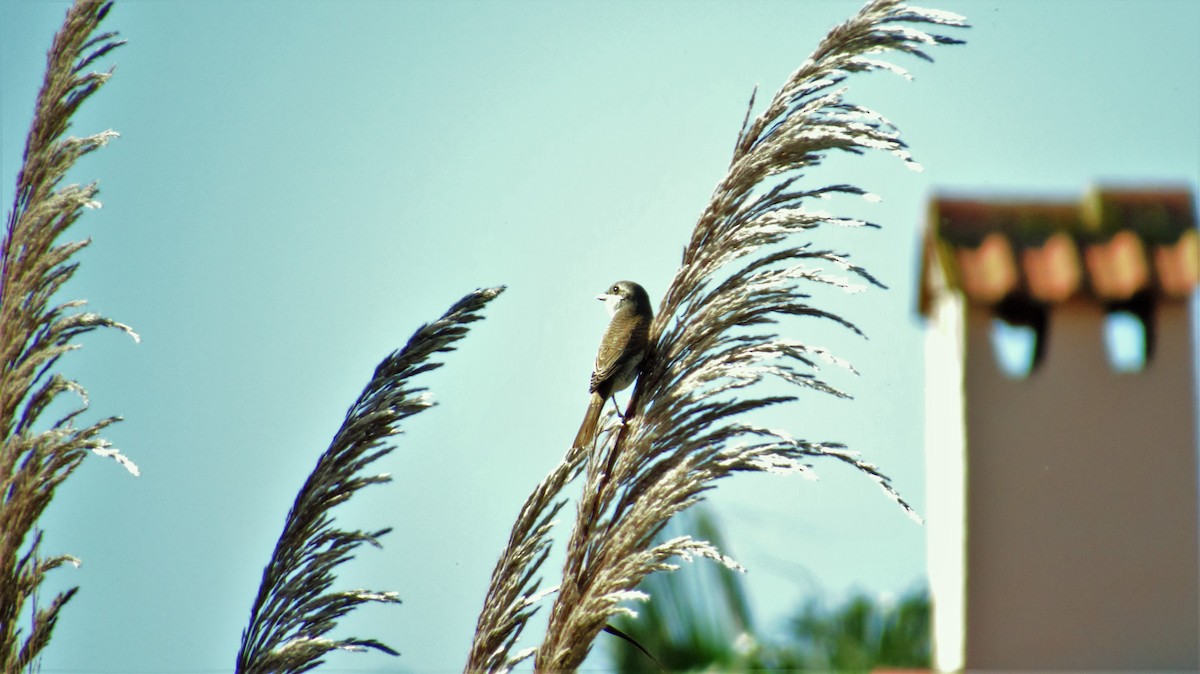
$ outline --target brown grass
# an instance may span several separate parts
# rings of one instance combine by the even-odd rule
[[[851,292],[880,283],[845,254],[796,240],[821,225],[877,226],[860,220],[836,217],[810,205],[838,194],[876,198],[852,184],[803,188],[801,171],[813,168],[830,152],[885,151],[917,169],[895,127],[879,114],[846,101],[844,82],[853,73],[884,69],[907,76],[903,70],[874,57],[883,52],[903,52],[928,60],[925,47],[961,41],[921,30],[915,26],[962,27],[966,22],[957,15],[905,6],[896,0],[874,0],[848,21],[832,29],[809,59],[793,74],[757,117],[748,112],[726,177],[718,185],[685,247],[683,259],[657,310],[651,334],[652,357],[641,373],[623,424],[610,422],[592,454],[572,450],[528,499],[494,573],[466,670],[502,671],[534,654],[538,671],[568,671],[581,665],[597,635],[615,615],[633,613],[624,603],[646,598],[634,589],[648,573],[676,568],[676,561],[704,557],[738,567],[711,544],[685,536],[657,544],[654,539],[669,519],[699,501],[720,479],[741,471],[807,473],[814,458],[831,458],[861,471],[910,514],[915,515],[879,470],[839,444],[804,440],[746,422],[748,412],[793,401],[793,396],[753,396],[754,386],[768,379],[839,396],[847,395],[819,378],[821,365],[850,366],[823,349],[781,336],[772,329],[783,316],[827,319],[861,335],[852,323],[833,312],[810,304],[805,288],[818,283]],[[544,640],[538,648],[512,652],[516,639],[538,604],[539,568],[550,542],[550,521],[564,505],[559,490],[579,472],[587,474]]]
[[[122,43],[114,33],[96,33],[111,5],[80,2],[71,7],[48,52],[46,73],[37,100],[0,251],[0,438],[0,478],[3,497],[0,513],[0,670],[11,672],[31,669],[50,638],[60,611],[78,588],[68,589],[40,605],[37,593],[49,570],[79,561],[69,555],[41,556],[38,521],[59,486],[90,452],[114,458],[137,476],[137,467],[100,437],[101,432],[120,418],[109,417],[87,426],[74,425],[89,403],[84,387],[54,371],[60,357],[79,347],[75,338],[97,328],[116,328],[138,338],[129,327],[96,314],[80,311],[82,300],[51,305],[52,296],[71,278],[79,265],[70,259],[88,244],[88,240],[56,243],[87,208],[98,208],[96,184],[59,186],[69,169],[83,156],[102,147],[118,134],[108,131],[82,138],[65,136],[73,113],[108,80],[112,73],[87,70]],[[75,393],[81,402],[78,408],[46,424],[42,416],[62,393]]]

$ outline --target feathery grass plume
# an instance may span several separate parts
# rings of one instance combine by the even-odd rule
[[[411,386],[411,378],[443,365],[429,360],[436,353],[454,351],[453,343],[467,335],[469,323],[481,319],[480,310],[504,290],[503,286],[476,290],[455,303],[438,321],[420,327],[401,350],[392,353],[381,362],[356,402],[351,406],[342,425],[297,496],[263,577],[237,657],[237,673],[303,672],[322,664],[322,657],[331,650],[362,651],[370,648],[397,656],[396,651],[374,639],[331,639],[324,636],[335,627],[337,620],[356,607],[367,602],[400,603],[396,593],[359,590],[329,592],[337,565],[351,558],[356,549],[365,542],[380,548],[378,539],[391,528],[370,532],[335,529],[330,511],[365,486],[391,481],[387,474],[363,475],[368,465],[393,451],[386,439],[400,432],[399,422],[434,405],[423,388]]]
[[[761,649],[742,574],[722,565],[692,566],[671,574],[650,574],[638,587],[653,598],[639,610],[639,616],[616,616],[612,623],[643,645],[660,664],[657,668],[672,672],[697,671],[748,671],[768,669],[756,656]],[[662,540],[673,532],[689,531],[721,548],[725,545],[721,532],[709,509],[702,504],[673,519],[655,539]],[[617,640],[605,640],[615,672],[654,671],[653,662],[637,649]]]
[[[557,588],[539,592],[541,579],[537,574],[548,554],[551,541],[550,534],[557,516],[567,501],[560,497],[560,491],[580,473],[586,454],[581,448],[572,447],[564,459],[537,486],[523,505],[511,532],[510,538],[493,571],[482,611],[479,616],[465,672],[506,672],[535,653],[532,648],[513,654],[512,649],[543,597]]]
[[[69,259],[89,241],[55,242],[87,208],[97,208],[97,184],[58,186],[77,159],[105,145],[116,133],[108,131],[82,138],[64,137],[74,112],[109,79],[112,72],[91,72],[87,68],[123,43],[113,32],[95,34],[111,5],[79,1],[69,9],[48,53],[46,73],[38,95],[0,251],[0,433],[0,477],[3,500],[0,504],[0,671],[13,672],[30,669],[50,638],[59,612],[78,588],[57,594],[45,606],[38,606],[37,591],[50,570],[78,560],[68,555],[41,556],[41,532],[36,525],[59,485],[70,476],[89,452],[113,458],[136,476],[139,469],[98,435],[120,417],[110,417],[80,428],[73,424],[89,403],[83,387],[52,370],[61,356],[79,347],[74,338],[97,328],[114,327],[138,338],[130,328],[94,313],[77,311],[84,301],[69,301],[52,307],[51,298],[73,275],[79,265]],[[75,393],[81,400],[79,407],[50,423],[48,430],[37,430],[41,416],[61,393]],[[28,633],[18,627],[27,613]]]
[[[859,154],[871,149],[890,152],[917,169],[893,125],[877,113],[846,101],[843,82],[851,73],[885,69],[907,77],[905,70],[871,56],[893,50],[929,60],[924,47],[962,41],[916,29],[917,24],[964,28],[966,20],[955,14],[907,6],[895,0],[872,0],[852,19],[834,29],[753,121],[748,110],[729,169],[698,222],[650,330],[653,353],[634,390],[624,424],[613,427],[588,462],[587,479],[567,549],[563,577],[550,614],[546,637],[535,655],[538,671],[564,671],[580,666],[596,636],[614,615],[633,612],[621,602],[640,596],[633,590],[648,573],[675,568],[673,560],[704,556],[737,567],[711,544],[684,536],[656,544],[654,537],[672,516],[696,503],[717,480],[739,471],[808,473],[813,457],[830,457],[847,463],[876,481],[887,495],[913,514],[882,473],[838,444],[809,442],[738,420],[746,413],[796,399],[792,396],[736,397],[768,377],[839,396],[846,395],[816,377],[819,361],[846,365],[823,350],[778,336],[767,328],[784,316],[823,317],[861,335],[852,322],[810,304],[802,289],[809,283],[828,284],[850,292],[861,289],[852,279],[883,285],[842,254],[791,241],[793,236],[826,223],[847,226],[877,225],[806,208],[808,202],[839,193],[877,198],[852,184],[802,189],[800,171],[818,165],[825,153],[836,150]]]

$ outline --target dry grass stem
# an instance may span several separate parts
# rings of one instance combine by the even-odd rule
[[[823,349],[780,336],[773,330],[782,316],[825,318],[861,335],[851,321],[812,304],[805,289],[816,283],[854,293],[879,282],[844,254],[793,239],[821,225],[878,226],[866,221],[834,216],[809,204],[842,194],[879,200],[853,184],[803,188],[801,171],[816,167],[828,152],[885,151],[918,170],[894,126],[877,113],[846,101],[844,81],[850,74],[883,69],[908,77],[904,70],[875,57],[884,52],[908,53],[927,60],[926,47],[961,41],[921,30],[916,26],[965,27],[965,19],[953,14],[907,6],[895,0],[874,0],[843,25],[835,27],[757,117],[748,112],[728,170],[699,219],[679,267],[657,311],[651,334],[653,351],[633,393],[624,424],[610,423],[592,455],[570,456],[530,497],[495,573],[476,636],[477,647],[467,669],[503,670],[524,654],[508,655],[532,609],[537,571],[549,541],[546,526],[561,504],[553,487],[568,480],[581,462],[586,466],[586,479],[544,641],[536,651],[536,669],[561,672],[579,667],[596,636],[615,615],[632,612],[623,602],[644,598],[635,588],[648,573],[675,568],[676,561],[707,557],[737,568],[711,544],[685,536],[655,544],[655,537],[671,517],[696,503],[719,479],[741,471],[811,474],[812,459],[831,458],[848,464],[877,482],[886,494],[912,514],[884,474],[839,444],[808,441],[746,422],[747,413],[794,400],[793,395],[753,396],[752,387],[768,379],[839,396],[847,395],[819,377],[821,365],[849,366]]]
[[[68,555],[42,557],[37,523],[59,485],[70,476],[89,452],[113,458],[136,476],[137,467],[100,437],[100,432],[120,419],[112,416],[86,426],[74,425],[89,403],[84,387],[53,370],[60,357],[79,347],[75,338],[97,328],[114,327],[138,338],[129,327],[94,313],[78,311],[85,302],[72,300],[55,306],[50,301],[79,267],[71,259],[88,241],[55,242],[75,223],[85,208],[98,208],[96,184],[59,186],[66,174],[79,158],[105,145],[118,134],[107,131],[83,138],[65,137],[73,113],[110,78],[111,72],[94,72],[87,69],[122,43],[114,33],[95,33],[111,5],[79,1],[69,9],[48,53],[46,73],[38,95],[0,251],[0,433],[0,477],[3,496],[0,512],[0,667],[6,673],[35,669],[37,657],[49,641],[60,610],[78,589],[70,588],[39,607],[37,592],[49,570],[79,561]],[[41,417],[62,393],[74,393],[81,401],[77,407],[44,427]],[[21,620],[27,620],[28,631],[21,630]]]
[[[363,651],[369,648],[394,655],[398,653],[378,640],[353,638],[331,639],[326,637],[343,615],[366,602],[399,603],[396,593],[363,590],[331,591],[337,566],[351,558],[359,546],[366,543],[379,547],[378,539],[391,528],[370,532],[335,529],[331,510],[368,485],[389,482],[388,474],[363,474],[367,467],[393,450],[385,441],[400,431],[399,422],[434,405],[423,388],[412,386],[413,377],[442,366],[430,360],[436,354],[454,350],[453,344],[466,335],[470,323],[480,319],[483,307],[503,291],[503,287],[478,290],[460,299],[438,320],[417,330],[405,346],[383,360],[356,402],[349,408],[344,422],[298,494],[262,580],[238,654],[237,673],[304,672],[321,664],[324,655],[333,650]]]
[[[541,580],[537,573],[548,554],[551,541],[550,534],[557,516],[567,502],[559,493],[582,469],[585,452],[573,447],[565,457],[535,489],[522,507],[507,544],[493,571],[483,609],[479,616],[465,671],[506,672],[535,653],[531,648],[513,654],[512,650],[531,616],[537,611],[541,599],[558,588],[539,591]]]

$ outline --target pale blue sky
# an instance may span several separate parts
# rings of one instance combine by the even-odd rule
[[[228,672],[265,562],[295,493],[379,359],[473,287],[508,284],[445,367],[424,379],[441,405],[407,423],[396,452],[377,466],[396,481],[363,493],[336,514],[347,528],[396,527],[382,551],[365,550],[341,571],[347,585],[399,591],[404,605],[364,610],[341,633],[380,638],[403,654],[334,657],[328,671],[453,671],[461,668],[490,571],[522,499],[565,450],[586,405],[586,381],[606,315],[593,296],[617,278],[638,279],[658,302],[689,231],[724,170],[753,85],[767,98],[802,61],[829,27],[857,10],[858,2],[314,2],[130,2],[117,4],[104,25],[130,41],[112,57],[117,75],[74,119],[77,135],[113,128],[123,136],[73,172],[75,181],[101,180],[103,210],[87,213],[72,235],[95,237],[67,294],[139,331],[140,346],[115,333],[90,335],[63,366],[92,393],[93,415],[125,415],[108,436],[143,469],[135,480],[112,462],[90,459],[59,493],[46,520],[46,552],[76,554],[85,564],[54,573],[55,582],[83,586],[61,617],[43,672]],[[922,442],[923,333],[914,312],[917,241],[930,192],[1036,193],[1074,198],[1093,182],[1198,184],[1200,161],[1200,3],[1192,1],[953,1],[923,3],[969,16],[968,46],[936,49],[934,65],[903,58],[915,82],[881,74],[851,79],[851,98],[896,121],[925,172],[913,173],[888,156],[832,160],[809,175],[810,185],[852,182],[884,197],[880,205],[833,202],[831,210],[868,216],[884,230],[822,230],[816,241],[849,252],[891,288],[821,300],[862,327],[870,341],[804,321],[783,324],[789,335],[829,348],[854,364],[862,376],[829,375],[857,398],[848,402],[811,394],[768,420],[806,439],[844,441],[880,465],[925,517]],[[900,593],[922,582],[925,535],[863,477],[830,463],[817,466],[822,481],[753,476],[728,481],[712,497],[735,558],[745,564],[758,615],[773,629],[807,596],[841,597],[850,589]],[[0,4],[0,194],[7,209],[44,57],[66,3],[7,0]]]

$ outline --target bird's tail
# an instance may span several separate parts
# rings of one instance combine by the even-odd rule
[[[579,449],[589,448],[596,435],[599,420],[604,406],[605,400],[597,394],[593,393],[585,416],[572,446]]]

